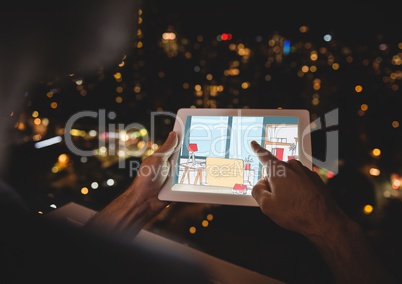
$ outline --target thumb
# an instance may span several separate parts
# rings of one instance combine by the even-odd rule
[[[168,136],[164,143],[161,146],[153,155],[157,156],[163,160],[168,160],[175,150],[178,143],[178,139],[177,134],[175,131],[171,131]]]
[[[271,201],[272,197],[271,189],[268,181],[266,178],[262,178],[264,179],[261,179],[253,186],[252,193],[253,198],[256,200],[261,210],[264,214],[268,216],[272,209],[272,205]]]

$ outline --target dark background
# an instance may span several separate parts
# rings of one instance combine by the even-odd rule
[[[11,160],[6,180],[19,191],[35,214],[46,213],[71,201],[99,210],[129,185],[133,177],[126,168],[118,168],[113,157],[90,156],[85,163],[62,143],[41,149],[34,148],[38,131],[33,125],[32,112],[38,111],[40,119],[46,118],[50,121],[39,141],[58,135],[70,116],[79,111],[103,109],[117,113],[116,119],[106,121],[113,124],[139,122],[149,129],[151,112],[159,110],[175,112],[182,107],[212,107],[197,103],[194,86],[215,84],[224,86],[224,90],[214,99],[213,105],[220,108],[302,108],[310,111],[312,121],[319,119],[331,110],[339,110],[339,123],[335,128],[339,133],[339,159],[335,162],[339,169],[334,176],[328,174],[334,169],[315,167],[337,201],[347,214],[363,226],[382,261],[402,281],[400,247],[402,213],[400,187],[392,188],[392,183],[397,179],[402,180],[401,127],[392,127],[392,121],[402,122],[401,108],[402,48],[400,4],[383,1],[371,4],[363,1],[318,3],[298,2],[247,1],[243,2],[205,1],[139,1],[142,11],[141,36],[137,35],[127,51],[123,67],[118,67],[119,61],[92,74],[58,77],[33,83],[24,98],[25,106],[15,122],[24,122],[25,130],[15,130],[15,144],[10,148]],[[297,235],[279,228],[256,208],[199,204],[173,203],[169,210],[148,224],[148,229],[188,244],[221,258],[286,282],[301,283],[331,283],[333,279],[321,258],[308,241]],[[274,58],[267,42],[276,35],[290,41],[295,50],[278,61]],[[325,159],[326,131],[312,132],[313,157]],[[177,35],[177,53],[170,57],[161,41],[162,34],[169,30]],[[162,120],[157,123],[158,132],[154,142],[160,146],[173,126],[172,120]],[[246,60],[229,49],[231,44],[243,44],[252,51],[250,58]],[[95,120],[88,119],[77,124],[76,128],[87,131],[98,128]],[[239,76],[225,76],[224,72],[234,60],[239,62]],[[77,138],[76,143],[81,147],[96,148],[98,140]],[[68,163],[56,172],[52,172],[61,154],[68,154]],[[318,71],[299,76],[303,65],[317,65]],[[215,217],[205,229],[200,225],[209,213]],[[328,62],[331,56],[341,67],[335,72]],[[232,33],[231,41],[217,40],[222,33]],[[313,63],[309,57],[314,50],[318,52],[320,59]],[[313,90],[313,80],[321,79],[321,88],[317,91]],[[381,173],[377,176],[370,175],[369,168],[377,168]],[[364,205],[373,205],[373,213],[364,213]],[[240,87],[243,81],[250,81],[251,87],[245,90]],[[371,155],[374,148],[382,150],[379,158]],[[114,79],[115,72],[121,72],[123,80],[119,82]],[[309,26],[309,33],[300,33],[299,26]],[[146,157],[129,157],[126,162],[139,161]],[[331,42],[325,42],[322,37],[328,33],[333,37]],[[315,94],[319,94],[319,105],[311,104]],[[356,93],[354,87],[359,84],[363,86],[363,93]],[[111,178],[116,182],[113,186],[107,186],[106,181]],[[191,226],[197,227],[197,234],[188,233]],[[90,185],[95,181],[99,183],[99,188],[91,189]],[[51,102],[57,102],[58,106],[55,110],[49,107]],[[82,187],[90,189],[88,194],[81,194]],[[213,74],[213,81],[206,80],[206,74]],[[361,104],[368,104],[368,110],[361,111]],[[76,82],[83,79],[82,89],[78,88]],[[141,88],[140,92],[133,91],[136,86]],[[116,87],[122,87],[123,91],[118,93]],[[121,103],[116,102],[117,97],[123,98]],[[144,45],[138,49],[138,42]],[[190,87],[184,88],[186,82]]]

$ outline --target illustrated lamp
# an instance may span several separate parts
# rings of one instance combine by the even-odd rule
[[[192,161],[193,166],[195,163],[195,152],[198,151],[198,147],[196,143],[190,143],[188,146],[189,155],[188,160],[188,164],[191,159]]]

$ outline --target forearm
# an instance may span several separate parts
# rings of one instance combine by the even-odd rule
[[[324,229],[322,235],[317,236],[307,236],[317,248],[331,269],[337,283],[347,284],[350,283],[396,283],[389,274],[378,259],[364,232],[358,224],[351,220],[348,219],[333,223],[328,229]]]
[[[165,142],[154,154],[146,158],[142,163],[140,170],[145,166],[148,170],[144,172],[138,171],[137,175],[129,187],[119,196],[103,209],[96,214],[92,219],[88,221],[85,227],[91,229],[95,229],[109,233],[118,233],[119,236],[123,236],[129,238],[134,238],[144,225],[163,210],[170,202],[159,200],[158,195],[160,190],[166,181],[170,168],[169,159],[178,143],[178,138],[176,133],[172,131]]]
[[[102,232],[115,233],[130,238],[134,238],[147,222],[149,221],[161,211],[165,206],[151,199],[144,197],[141,193],[130,188],[124,192],[104,208],[96,214],[86,223],[85,227],[91,229],[95,229]],[[135,187],[133,184],[131,187]]]

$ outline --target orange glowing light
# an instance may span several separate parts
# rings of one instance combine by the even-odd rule
[[[374,208],[372,207],[374,206],[367,204],[369,205],[365,205],[363,209],[363,213],[367,215],[372,213]]]
[[[192,234],[195,234],[196,232],[196,228],[193,226],[189,228],[189,232]]]

